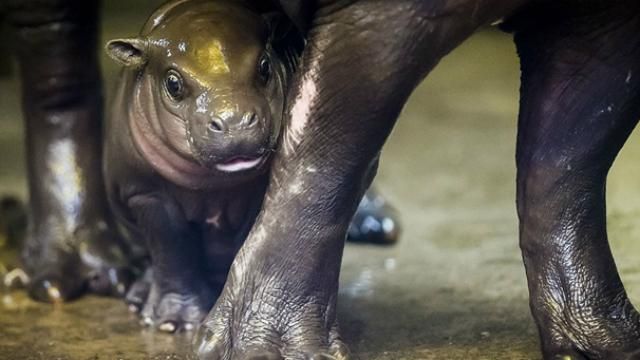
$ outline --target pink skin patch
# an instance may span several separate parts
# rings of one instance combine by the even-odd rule
[[[236,157],[229,160],[224,163],[218,164],[214,167],[219,170],[225,172],[237,172],[251,169],[256,167],[263,161],[264,157],[253,158],[241,157]]]
[[[135,145],[143,157],[151,164],[153,168],[165,178],[176,184],[187,188],[196,189],[205,187],[209,184],[215,183],[216,174],[225,173],[239,173],[258,168],[269,160],[267,155],[259,157],[234,157],[225,162],[216,165],[215,170],[204,167],[194,161],[184,158],[166,145],[161,138],[157,136],[153,128],[146,118],[136,117],[131,117],[130,126]]]

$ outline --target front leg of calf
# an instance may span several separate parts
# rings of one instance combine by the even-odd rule
[[[151,271],[147,269],[150,280],[150,290],[141,311],[144,324],[156,327],[162,331],[171,332],[193,329],[204,317],[215,301],[215,290],[206,277],[203,246],[198,229],[189,224],[178,205],[158,195],[136,195],[128,201],[142,233],[146,238],[151,259]],[[135,285],[130,291],[140,292]],[[131,299],[134,295],[130,294],[127,298]],[[142,282],[149,281],[142,278]]]
[[[516,32],[515,38],[522,64],[522,93],[517,152],[518,178],[518,210],[520,221],[520,239],[529,284],[531,309],[538,326],[545,359],[640,359],[640,317],[630,302],[617,272],[608,243],[606,230],[605,191],[606,176],[618,152],[634,127],[640,115],[640,10],[636,2],[620,2],[601,11],[592,10],[575,13],[575,9],[535,9],[524,15],[530,22],[539,10],[545,21],[528,23],[514,20]]]

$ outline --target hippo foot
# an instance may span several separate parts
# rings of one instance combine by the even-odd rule
[[[144,275],[132,283],[125,297],[125,301],[128,306],[129,310],[133,313],[140,313],[144,306],[149,296],[152,284],[153,275],[152,268],[149,266],[145,271]]]
[[[23,253],[23,261],[31,279],[28,288],[29,294],[36,300],[47,302],[55,302],[66,301],[76,298],[86,291],[101,295],[122,297],[125,293],[127,288],[133,277],[133,272],[129,267],[125,249],[119,236],[101,221],[89,226],[82,226],[71,233],[65,232],[63,227],[57,226],[42,226],[27,237]]]
[[[618,360],[640,360],[640,317],[627,300],[626,305],[618,309],[617,313],[613,313],[608,316],[593,318],[591,313],[589,318],[573,316],[569,319],[565,318],[563,322],[548,326],[541,326],[542,332],[543,356],[545,360],[593,360],[597,359]]]
[[[200,326],[194,345],[199,359],[214,360],[232,359],[245,360],[271,359],[278,360],[350,359],[349,351],[339,335],[335,321],[327,320],[332,317],[327,314],[329,306],[310,302],[302,302],[294,297],[290,297],[275,289],[250,296],[246,287],[230,285],[234,277],[230,277],[221,296],[207,318]],[[237,296],[232,296],[230,292],[236,292]]]
[[[384,245],[391,245],[397,243],[400,236],[401,230],[399,219],[397,212],[394,208],[390,206],[386,200],[373,189],[369,189],[366,193],[360,203],[349,227],[347,240],[351,242]]]
[[[598,360],[602,359],[621,360],[640,360],[640,344],[636,344],[636,349],[627,351],[620,349],[611,349],[605,350],[598,347],[592,349],[580,350],[576,350],[577,345],[571,345],[549,351],[543,351],[543,358],[546,360]]]
[[[216,298],[217,293],[213,287],[205,282],[192,280],[184,282],[181,287],[188,283],[191,290],[180,289],[179,291],[173,290],[166,290],[152,279],[152,270],[148,269],[144,276],[132,285],[126,297],[126,301],[129,305],[130,311],[140,313],[143,325],[154,327],[161,331],[169,333],[194,330],[211,308]]]
[[[571,349],[556,351],[550,353],[546,352],[543,352],[543,358],[546,360],[598,360],[602,359],[621,360],[636,360],[640,359],[640,350],[634,352],[628,353],[616,352],[618,353],[605,352],[606,355],[601,355],[593,352],[593,355],[589,356],[582,352]]]

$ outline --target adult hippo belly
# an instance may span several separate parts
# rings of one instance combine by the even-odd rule
[[[284,140],[276,155],[270,185],[263,206],[263,210],[236,259],[222,294],[201,329],[197,343],[198,355],[205,359],[296,359],[347,358],[347,351],[337,331],[336,308],[339,269],[347,223],[371,177],[371,168],[399,113],[414,88],[443,57],[479,27],[506,17],[508,28],[513,31],[522,66],[522,84],[517,151],[517,193],[523,255],[529,282],[531,309],[538,325],[544,359],[640,359],[640,318],[625,293],[608,246],[605,222],[605,180],[610,166],[640,116],[640,4],[635,0],[594,1],[462,0],[369,0],[308,2],[283,0],[279,3],[305,33],[309,43],[304,52],[301,68],[290,94]]]

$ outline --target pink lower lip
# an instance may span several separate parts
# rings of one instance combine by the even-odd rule
[[[226,165],[230,165],[235,163],[250,162],[259,159],[259,157],[254,157],[236,156],[238,157],[233,157],[222,163],[222,164]]]
[[[235,172],[252,169],[259,165],[262,161],[263,157],[253,157],[255,158],[247,157],[234,157],[224,162],[216,165],[216,169],[226,172]]]

